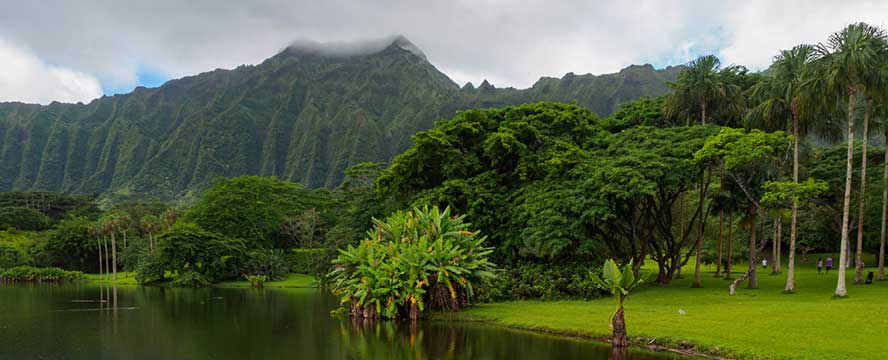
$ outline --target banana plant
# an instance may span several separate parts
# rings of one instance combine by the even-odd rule
[[[593,281],[597,283],[599,287],[612,293],[616,301],[616,308],[610,319],[609,326],[612,333],[612,337],[611,342],[613,347],[625,347],[629,345],[626,328],[623,303],[628,297],[631,291],[646,280],[647,273],[642,273],[638,278],[632,270],[633,266],[632,260],[621,269],[616,264],[613,260],[609,259],[603,264],[601,277],[591,273]]]
[[[493,249],[482,246],[485,239],[476,231],[470,231],[462,216],[451,215],[449,207],[441,211],[436,207],[424,207],[405,212],[396,212],[384,221],[374,220],[374,226],[360,244],[340,250],[340,255],[332,261],[336,268],[330,273],[333,292],[340,297],[342,304],[351,306],[351,315],[367,318],[400,318],[417,319],[425,309],[432,308],[455,311],[468,304],[477,287],[489,284],[495,278],[496,266],[487,259]]]

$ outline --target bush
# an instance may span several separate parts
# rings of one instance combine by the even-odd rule
[[[53,229],[46,232],[46,238],[42,245],[41,253],[44,263],[49,266],[86,271],[98,271],[98,260],[97,239],[90,232],[94,224],[84,217],[76,217],[63,220]]]
[[[78,271],[69,271],[58,268],[42,268],[27,266],[19,266],[0,271],[0,281],[7,282],[60,282],[77,280],[83,278],[83,273]]]
[[[251,287],[260,289],[264,287],[264,283],[268,281],[268,277],[264,275],[249,275],[244,277],[249,281]]]
[[[214,281],[209,277],[205,274],[196,271],[190,270],[186,270],[188,271],[179,272],[172,282],[172,285],[180,287],[187,287],[196,288],[207,287],[211,285]]]
[[[376,220],[374,228],[357,247],[349,246],[332,263],[337,267],[331,273],[333,292],[340,296],[343,304],[349,304],[352,316],[368,318],[403,318],[416,319],[427,307],[456,311],[467,304],[477,288],[483,288],[494,276],[495,267],[487,258],[492,249],[481,246],[485,239],[469,229],[469,224],[464,222],[461,216],[451,216],[449,207],[441,212],[437,207],[427,208],[406,212],[397,212],[384,221]]]
[[[39,231],[44,230],[49,228],[51,224],[51,219],[38,210],[24,207],[4,207],[0,209],[0,229],[5,229],[10,227],[22,230]]]
[[[327,254],[334,254],[338,253],[329,249],[315,249],[293,248],[287,255],[287,261],[290,267],[291,272],[303,274],[324,274],[330,271],[329,264],[335,256],[330,256]]]
[[[483,300],[488,301],[537,299],[548,300],[570,298],[578,298],[587,299],[602,296],[605,292],[594,281],[593,275],[598,275],[600,270],[589,263],[561,262],[542,263],[522,262],[503,271],[493,287],[483,294]]]
[[[246,254],[246,248],[242,240],[229,238],[207,231],[192,223],[179,223],[166,232],[158,236],[156,250],[140,257],[139,262],[136,266],[137,278],[141,281],[147,282],[162,279],[168,270],[173,276],[173,284],[180,286],[202,286],[220,281],[227,278],[234,278],[240,275],[241,264]]]
[[[10,268],[12,267],[28,265],[29,261],[27,254],[22,248],[12,243],[0,242],[0,268]]]
[[[290,270],[288,264],[289,262],[283,251],[279,249],[261,249],[259,250],[254,250],[249,253],[248,258],[242,271],[242,275],[246,276],[255,275],[264,275],[270,280],[282,280],[286,278]]]

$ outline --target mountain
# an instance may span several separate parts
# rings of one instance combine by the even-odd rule
[[[501,106],[546,100],[578,103],[603,116],[611,114],[619,103],[642,96],[659,96],[667,91],[666,81],[673,80],[680,68],[655,69],[649,65],[628,67],[618,73],[597,76],[568,74],[561,78],[542,78],[529,89],[499,89],[485,80],[477,89],[470,84],[460,87],[428,62],[424,54],[403,36],[348,46],[297,43],[257,65],[241,66],[232,70],[217,70],[168,82],[157,88],[137,88],[129,94],[102,97],[87,104],[52,104],[44,106],[18,103],[0,103],[0,191],[37,189],[73,193],[100,193],[114,199],[169,199],[194,196],[215,178],[248,174],[273,175],[313,187],[336,187],[348,166],[365,161],[387,161],[410,145],[410,135],[431,127],[436,119],[451,117],[457,110],[475,107]]]

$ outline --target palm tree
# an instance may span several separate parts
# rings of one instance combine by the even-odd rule
[[[815,48],[816,60],[812,62],[813,79],[810,83],[811,94],[823,100],[818,103],[832,105],[841,103],[840,96],[844,93],[847,98],[847,149],[846,180],[843,207],[843,217],[837,285],[835,295],[841,297],[847,296],[845,281],[846,270],[844,260],[848,253],[848,239],[853,161],[854,120],[855,102],[860,91],[866,89],[866,85],[870,83],[871,74],[876,73],[885,37],[884,31],[865,23],[855,23],[830,36],[826,44],[818,44]]]
[[[873,55],[876,59],[876,67],[875,71],[866,73],[862,91],[864,95],[865,105],[863,128],[862,161],[859,206],[858,234],[856,252],[856,260],[855,283],[858,284],[862,282],[863,265],[862,258],[864,214],[864,204],[866,181],[866,170],[867,154],[868,132],[869,122],[873,105],[874,99],[883,95],[885,91],[885,87],[888,83],[886,76],[886,61],[888,61],[888,39],[885,32],[878,28],[872,41]]]
[[[722,107],[735,113],[731,108],[739,108],[740,90],[738,86],[725,81],[725,78],[736,73],[738,68],[733,65],[722,69],[720,61],[715,55],[706,55],[691,61],[686,69],[681,72],[675,82],[669,84],[672,90],[667,97],[665,107],[666,115],[671,118],[689,117],[694,111],[699,111],[702,125],[706,125],[708,118],[707,113],[713,106]]]
[[[803,129],[801,124],[799,107],[804,103],[801,98],[805,94],[800,90],[805,72],[814,55],[814,46],[803,44],[788,50],[781,51],[775,58],[771,68],[772,76],[764,79],[755,86],[752,91],[752,97],[763,99],[758,105],[752,108],[747,116],[749,121],[772,125],[781,124],[780,129],[784,128],[788,119],[793,136],[793,152],[792,177],[795,184],[799,184],[799,139]],[[790,230],[789,255],[787,267],[787,277],[785,287],[785,292],[792,292],[796,290],[794,285],[798,206],[797,202],[793,199]]]
[[[111,266],[112,276],[112,280],[115,281],[117,280],[117,273],[116,240],[116,233],[118,225],[118,221],[117,217],[112,215],[113,216],[107,216],[102,219],[102,227],[105,233],[110,235],[111,241],[111,258],[112,262]],[[106,251],[106,257],[107,255],[107,249]]]
[[[882,209],[881,228],[880,243],[878,259],[878,280],[885,280],[885,255],[886,233],[886,220],[888,220],[888,124],[884,124],[888,119],[888,104],[882,102],[876,106],[874,110],[875,114],[881,121],[886,146],[884,155],[883,166],[883,180]],[[888,58],[883,64],[884,73],[888,75]]]
[[[101,278],[104,272],[102,252],[101,229],[96,225],[90,227],[89,231],[90,235],[95,236],[97,241],[98,249],[98,262],[99,278]]]
[[[882,62],[872,87],[874,95],[873,97],[874,103],[872,107],[873,116],[878,119],[883,131],[886,147],[885,156],[883,164],[883,197],[881,226],[880,247],[878,259],[878,280],[885,280],[885,272],[884,268],[885,256],[886,228],[886,220],[888,220],[888,54],[882,57]]]

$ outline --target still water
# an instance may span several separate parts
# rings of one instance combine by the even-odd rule
[[[560,338],[501,328],[483,324],[441,320],[414,324],[384,321],[369,323],[331,316],[329,311],[338,305],[333,297],[317,289],[184,289],[149,287],[100,287],[89,285],[2,285],[0,289],[0,359],[607,359],[611,357],[610,348],[598,342]],[[625,358],[637,360],[675,359],[670,355],[633,351]]]

